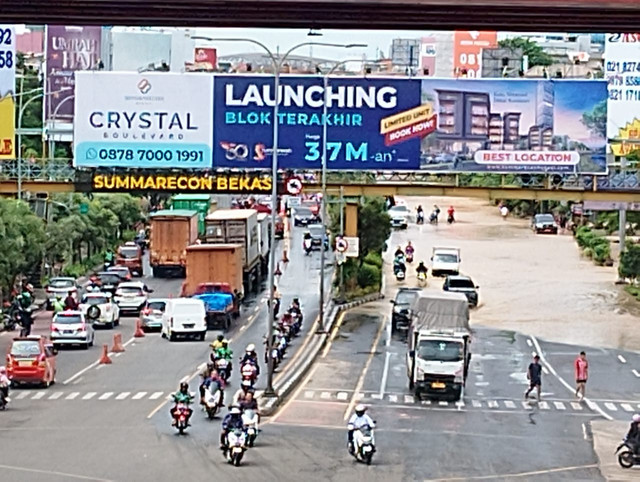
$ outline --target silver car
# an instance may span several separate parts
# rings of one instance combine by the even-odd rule
[[[162,318],[165,310],[167,299],[149,299],[143,309],[142,309],[140,318],[143,329],[162,329]]]
[[[64,344],[69,345],[80,345],[87,349],[94,344],[95,333],[91,324],[86,321],[84,314],[80,311],[68,310],[57,313],[52,320],[50,338],[54,346],[57,347]]]
[[[118,287],[115,293],[114,300],[120,309],[120,313],[132,313],[136,314],[141,312],[147,301],[148,297],[147,293],[151,292],[143,282],[123,282]]]

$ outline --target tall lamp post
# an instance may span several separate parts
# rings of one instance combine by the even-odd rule
[[[277,198],[279,126],[278,117],[279,109],[280,71],[289,55],[297,49],[307,46],[318,46],[344,48],[352,48],[360,45],[311,42],[303,42],[292,47],[282,56],[275,54],[264,44],[256,40],[245,38],[213,38],[193,35],[192,39],[213,42],[247,42],[258,46],[263,49],[270,59],[274,70],[274,92],[273,125],[272,180],[271,209],[271,225],[275,226],[278,207]],[[272,248],[269,254],[269,302],[267,340],[266,346],[268,363],[267,378],[267,386],[263,396],[272,397],[277,396],[273,387],[273,379],[274,361],[271,355],[272,351],[273,323],[275,316],[274,308],[275,288],[275,248],[275,229],[271,229],[270,244]]]

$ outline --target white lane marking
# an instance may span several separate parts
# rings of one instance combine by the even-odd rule
[[[554,401],[554,406],[559,410],[566,410],[564,403],[558,401]]]
[[[130,394],[130,392],[123,392],[119,394],[114,398],[117,400],[123,400],[127,398]]]
[[[397,403],[398,401],[398,396],[396,395],[389,395],[388,397],[390,402],[393,403]]]
[[[640,371],[639,373],[636,369],[632,369],[632,373],[637,377],[640,378]]]
[[[542,369],[543,373],[547,375],[549,374],[549,370],[545,367],[547,366],[543,366]]]
[[[103,401],[108,399],[115,393],[113,392],[106,392],[99,396],[98,399]]]
[[[337,399],[343,401],[348,399],[348,393],[346,392],[339,392],[337,395]]]
[[[20,393],[14,398],[20,400],[25,398],[32,392],[24,391]]]
[[[330,399],[331,397],[331,393],[329,392],[321,392],[320,398],[323,399]]]
[[[549,404],[545,401],[540,401],[539,404],[540,409],[547,410],[551,409],[550,408]]]
[[[382,399],[381,395],[378,393],[374,393],[370,395],[372,399],[380,400]]]
[[[389,367],[389,363],[391,354],[392,353],[388,352],[386,354],[384,367],[382,377],[379,395],[380,393],[380,398],[382,399],[384,395],[387,382]]]
[[[96,365],[95,369],[98,370],[102,369],[105,365],[101,364],[97,366]]]
[[[531,338],[535,346],[539,353],[542,362],[546,365],[553,376],[569,390],[572,394],[575,393],[575,387],[570,385],[560,376],[558,374],[552,366],[546,359],[536,338],[533,335]],[[589,399],[585,397],[584,400],[592,409],[592,410],[596,411],[607,420],[612,421],[615,419],[603,410],[595,403],[591,404]]]
[[[620,362],[624,364],[627,362],[625,358],[621,355],[617,355],[619,356],[617,357]]]
[[[41,399],[45,396],[46,392],[42,391],[35,393],[31,399],[32,400],[36,400]]]
[[[586,425],[585,423],[582,423],[582,427],[583,435],[584,440],[588,440],[588,437]]]
[[[359,392],[354,395],[355,400],[357,400],[359,401],[365,398],[365,394],[361,392]]]
[[[114,357],[118,357],[122,355],[123,353],[121,352],[119,352],[115,354]]]
[[[491,401],[488,401],[488,407],[491,408],[498,408],[498,402],[493,400],[489,400]]]
[[[479,401],[474,399],[473,401],[472,399],[472,406],[475,408],[480,408],[482,407],[482,403]]]
[[[82,399],[83,400],[88,400],[92,398],[96,395],[97,395],[97,392],[89,392],[83,396]]]
[[[625,411],[629,412],[633,412],[634,411],[633,407],[630,404],[626,403],[621,403],[620,405]]]
[[[532,407],[528,401],[521,401],[523,408],[527,410],[531,410],[532,408]]]
[[[415,402],[414,396],[410,395],[405,395],[404,398],[404,403],[407,404],[414,404]]]
[[[505,400],[504,403],[504,404],[506,408],[515,409],[516,407],[515,403],[513,401],[509,400]]]
[[[131,398],[134,400],[138,400],[144,398],[144,397],[147,393],[146,391],[142,391],[137,393]]]
[[[48,397],[49,400],[55,400],[61,398],[64,393],[65,392],[57,391],[59,392],[55,392]]]
[[[577,402],[570,402],[572,408],[575,410],[579,411],[583,409],[581,404]]]
[[[532,347],[532,343],[530,339],[527,339],[526,341],[529,347]]]
[[[188,378],[189,380],[189,375],[184,376],[180,381],[180,384],[187,382]]]
[[[439,405],[442,406],[447,406],[448,408],[449,404],[447,401],[439,401]]]
[[[94,362],[76,373],[69,378],[63,382],[63,385],[67,385],[86,372],[91,369],[99,365],[99,360]],[[123,344],[123,347],[126,347],[131,344],[135,341],[135,337],[133,337]],[[109,355],[110,356],[114,355],[114,353],[110,352]],[[104,365],[100,365],[101,368]]]
[[[314,397],[315,392],[312,390],[306,390],[304,396],[306,397],[304,398],[310,399]]]
[[[150,401],[151,400],[155,400],[161,397],[164,392],[154,392],[153,394],[149,396]]]
[[[421,403],[423,405],[431,405],[431,400],[422,400]]]
[[[613,411],[617,411],[617,408],[613,403],[609,402],[605,402],[604,404],[607,409]]]
[[[65,397],[65,400],[72,400],[76,398],[80,395],[80,392],[73,392],[71,393]]]

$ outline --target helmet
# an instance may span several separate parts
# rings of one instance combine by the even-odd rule
[[[217,338],[218,341],[221,342],[224,340],[224,335],[220,334],[222,335],[218,335]]]
[[[636,413],[638,414],[634,414],[632,418],[633,422],[638,423],[640,422],[640,414]]]
[[[251,343],[246,348],[246,352],[249,353],[253,353],[255,350],[256,349],[255,344]]]
[[[362,416],[365,412],[366,411],[366,407],[362,404],[359,404],[355,407],[355,411],[358,416]]]
[[[248,380],[243,380],[241,384],[242,387],[245,388],[251,388],[251,382]]]
[[[230,412],[231,415],[238,415],[242,414],[242,412],[241,408],[235,405],[231,407]]]
[[[298,297],[294,297],[292,301],[292,302],[296,304],[300,304],[299,298]]]
[[[188,390],[189,386],[187,382],[181,382],[180,385],[180,389],[181,391]]]

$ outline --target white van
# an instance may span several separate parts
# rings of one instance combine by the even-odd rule
[[[206,312],[204,303],[200,300],[192,298],[175,298],[167,301],[164,313],[162,319],[162,336],[167,338],[171,341],[175,340],[177,336],[192,336],[201,340],[205,339],[207,329],[206,318]]]

